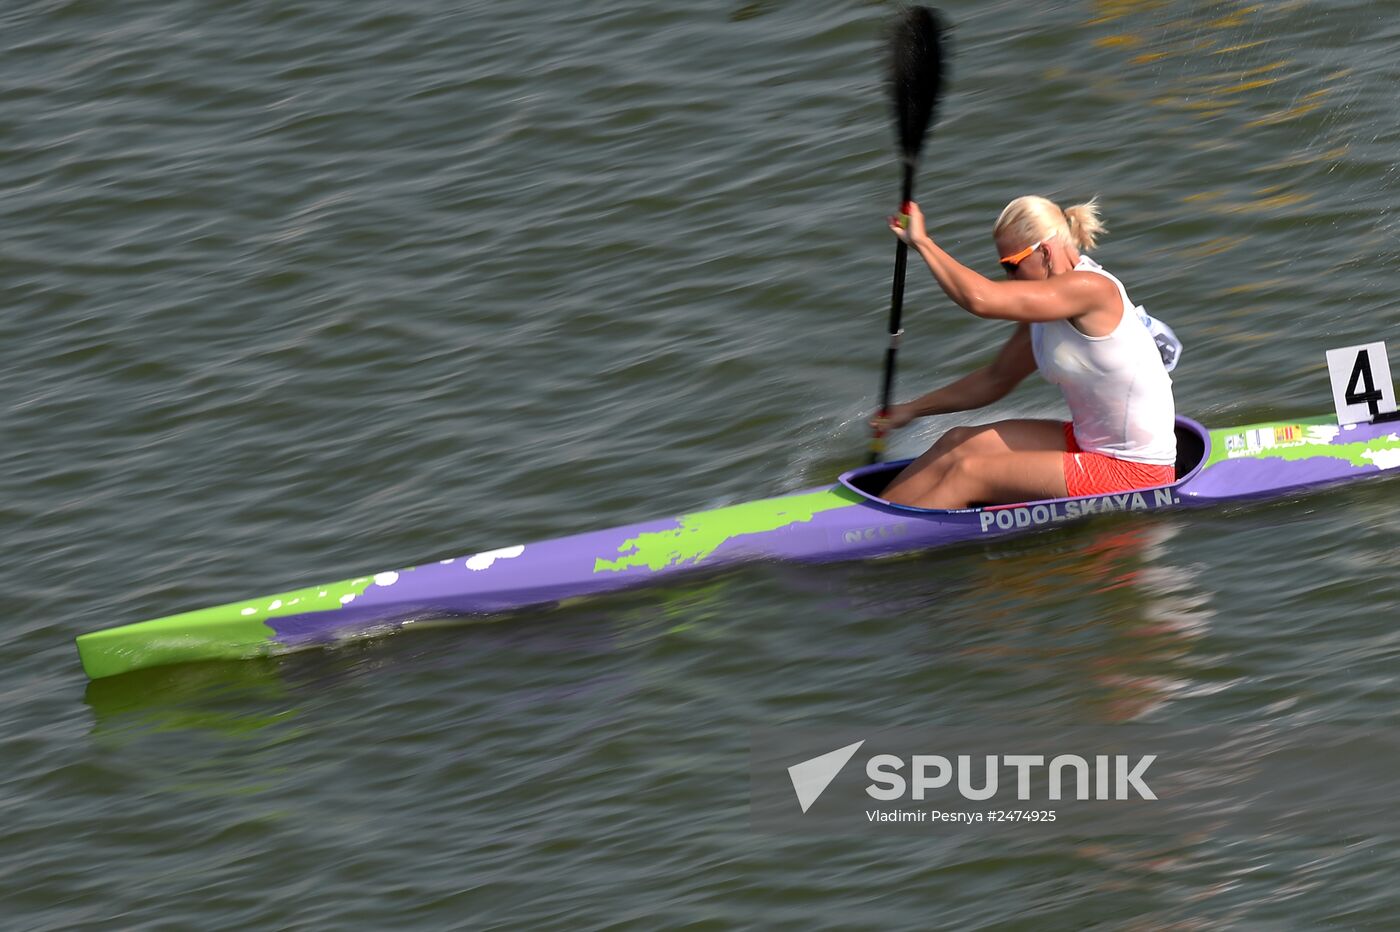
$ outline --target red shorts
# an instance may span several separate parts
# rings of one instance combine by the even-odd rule
[[[1075,439],[1072,422],[1064,422],[1064,434],[1067,453],[1063,454],[1063,464],[1067,493],[1071,497],[1129,491],[1169,485],[1176,481],[1174,465],[1159,465],[1142,463],[1115,458],[1104,454],[1082,451]]]

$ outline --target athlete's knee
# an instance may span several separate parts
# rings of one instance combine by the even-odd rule
[[[959,453],[971,442],[978,432],[975,428],[963,426],[949,428],[940,439],[937,445],[943,453]]]
[[[987,457],[971,451],[964,451],[959,455],[955,456],[947,465],[944,481],[952,482],[964,487],[968,487],[980,483],[987,463]]]

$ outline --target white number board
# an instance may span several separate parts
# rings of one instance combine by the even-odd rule
[[[1345,425],[1370,421],[1375,415],[1396,411],[1397,406],[1394,386],[1391,378],[1385,344],[1381,342],[1327,350],[1326,354],[1335,406],[1339,424]]]

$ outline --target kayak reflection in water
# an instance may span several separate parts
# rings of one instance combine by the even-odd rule
[[[895,503],[928,508],[957,508],[1142,489],[1173,483],[1176,454],[1172,385],[1164,359],[1173,364],[1180,347],[1172,334],[1130,301],[1122,283],[1085,254],[1104,230],[1095,201],[1063,209],[1048,199],[1026,195],[1007,204],[992,231],[1007,281],[993,281],[957,262],[930,238],[918,204],[910,204],[906,226],[893,217],[889,228],[921,255],[944,291],[959,306],[978,317],[1016,322],[1015,330],[990,364],[915,400],[891,406],[883,426],[896,430],[917,418],[979,408],[1003,398],[1035,369],[1062,389],[1072,421],[1016,419],[952,428],[889,484],[882,496]]]

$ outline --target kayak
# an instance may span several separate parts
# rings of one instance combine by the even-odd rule
[[[875,557],[1042,530],[1097,515],[1162,511],[1275,496],[1400,471],[1400,426],[1383,420],[1340,427],[1332,417],[1321,417],[1209,430],[1184,416],[1177,419],[1178,459],[1174,484],[1138,491],[952,510],[922,509],[888,503],[878,494],[908,460],[863,467],[843,473],[834,483],[756,501],[538,542],[500,547],[416,567],[378,573],[83,634],[76,641],[87,676],[98,678],[170,663],[265,656],[374,636],[425,620],[495,614],[640,586],[695,570],[758,560],[825,562]]]

